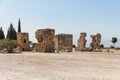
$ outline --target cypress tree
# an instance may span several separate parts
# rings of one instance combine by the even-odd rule
[[[13,27],[12,23],[11,22],[9,29],[8,27],[7,37],[5,38],[12,40],[17,40],[17,35],[16,31]]]
[[[5,39],[4,30],[3,32],[2,27],[0,27],[0,39]]]
[[[18,33],[22,32],[21,31],[21,23],[19,18],[18,25]]]

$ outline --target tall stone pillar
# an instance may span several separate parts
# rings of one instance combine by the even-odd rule
[[[77,42],[78,46],[78,50],[82,50],[85,49],[87,40],[86,39],[85,37],[87,36],[86,33],[81,33],[79,38]]]
[[[101,38],[101,34],[97,33],[96,35],[91,35],[90,37],[92,38],[92,42],[90,44],[91,49],[96,50],[96,49],[100,49]]]

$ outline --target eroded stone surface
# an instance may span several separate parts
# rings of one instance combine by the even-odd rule
[[[101,38],[101,34],[97,33],[96,35],[91,35],[92,41],[90,44],[90,46],[93,50],[100,49]]]
[[[78,44],[78,48],[76,49],[81,50],[85,49],[86,43],[87,42],[86,37],[87,36],[86,33],[81,33],[77,43]]]
[[[52,52],[54,48],[54,42],[55,30],[53,29],[40,29],[36,31],[35,34],[37,36],[35,36],[38,41],[38,43],[33,43],[33,49],[37,51],[38,52]]]
[[[72,34],[59,34],[55,36],[55,49],[59,50],[61,52],[72,52],[72,48],[73,38]]]
[[[29,51],[30,50],[29,41],[29,34],[27,33],[17,33],[17,40],[19,44],[19,48],[18,46],[17,51]]]

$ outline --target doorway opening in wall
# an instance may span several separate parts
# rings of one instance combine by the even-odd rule
[[[26,39],[24,39],[24,43],[26,43]]]

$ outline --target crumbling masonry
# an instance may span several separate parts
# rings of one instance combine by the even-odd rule
[[[59,50],[59,52],[72,52],[72,46],[73,38],[72,34],[59,34],[55,36],[55,49]]]
[[[53,29],[40,29],[35,32],[36,38],[38,41],[38,43],[33,43],[33,49],[38,52],[53,52],[54,48],[54,42],[55,30]]]
[[[77,42],[78,48],[77,46],[77,50],[81,50],[85,49],[86,45],[86,41],[87,41],[85,37],[87,36],[86,33],[81,33],[79,38]]]
[[[94,50],[100,49],[101,38],[101,34],[97,33],[96,35],[91,35],[92,41],[90,45],[90,48]]]
[[[27,33],[23,33],[19,32],[21,33],[17,33],[17,40],[19,44],[19,48],[18,46],[17,51],[29,51],[30,50],[29,41],[29,34]]]

